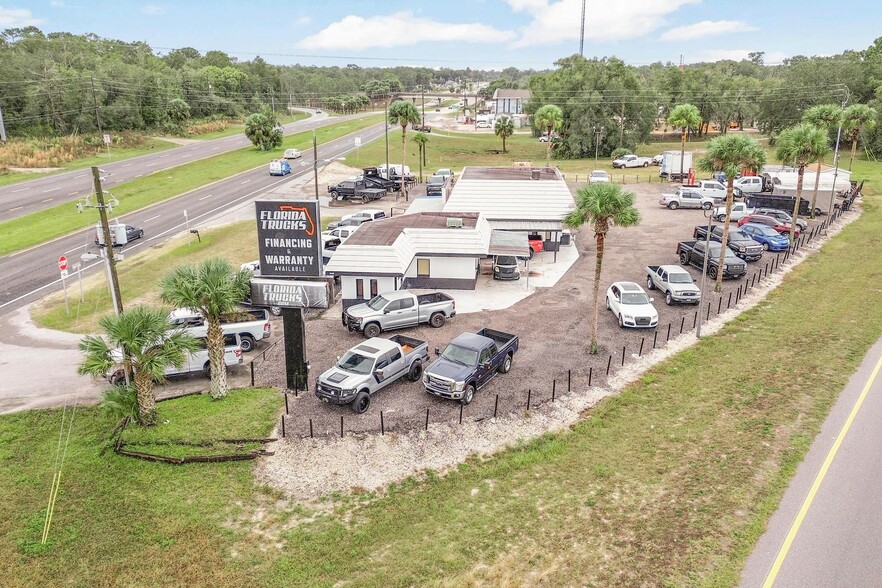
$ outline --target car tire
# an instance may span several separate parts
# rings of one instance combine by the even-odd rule
[[[646,168],[649,166],[649,162],[644,162],[643,167]]]
[[[764,251],[768,251],[769,250],[769,246],[768,243],[763,243],[762,246]]]
[[[371,403],[371,398],[368,392],[361,390],[356,396],[351,406],[352,410],[357,414],[362,414],[366,412],[369,408]]]
[[[429,321],[430,326],[434,328],[438,328],[442,327],[445,323],[446,319],[445,315],[441,312],[436,312],[431,315]]]
[[[246,353],[252,351],[255,346],[255,341],[252,335],[243,335],[239,338],[241,339],[240,346],[241,350]]]
[[[473,401],[475,392],[475,386],[472,384],[468,384],[465,388],[463,394],[461,401],[460,399],[461,404],[466,405],[470,404]]]
[[[618,323],[620,328],[624,328],[625,327],[623,319],[623,315],[620,313],[618,316]]]
[[[648,291],[649,290],[653,290],[655,289],[655,285],[653,280],[651,276],[647,276],[647,282],[646,282]]]
[[[369,199],[367,195],[362,195],[361,201],[363,204],[367,204],[369,201]]]
[[[679,259],[681,265],[688,265],[689,258],[687,253],[684,252],[680,254]]]
[[[125,386],[125,376],[122,370],[119,370],[113,374],[112,374],[109,380],[112,386]]]
[[[277,306],[271,306],[269,309],[270,313],[274,316],[281,316],[282,312],[282,308]]]
[[[330,194],[332,200],[337,200],[338,198],[338,192],[336,191],[331,191]]]
[[[418,381],[422,375],[423,370],[421,361],[415,361],[411,366],[408,372],[407,378],[408,376],[409,381],[414,382]]]
[[[715,217],[715,221],[716,220],[719,222],[724,222],[726,217],[725,214],[720,214]]]
[[[611,308],[610,305],[609,299],[607,296],[605,299],[606,308],[609,310]]]
[[[211,378],[211,368],[210,361],[207,361],[204,365],[202,370],[203,374],[206,378]]]
[[[707,274],[711,279],[716,279],[718,274],[718,271],[716,267],[710,266],[712,267],[708,267]]]
[[[712,204],[708,202],[706,202],[702,204],[702,208],[705,210],[710,210],[712,206]]]
[[[671,292],[669,290],[665,295],[665,301],[668,306],[672,306],[674,304],[674,300]]]
[[[672,210],[676,210],[679,206],[680,205],[676,202],[671,202],[670,204],[669,202],[668,208]]]
[[[378,323],[373,322],[366,325],[363,329],[363,333],[366,338],[372,338],[377,337],[381,334],[382,330]]]
[[[507,354],[501,365],[500,365],[497,372],[504,374],[509,372],[511,368],[512,362],[512,354]]]

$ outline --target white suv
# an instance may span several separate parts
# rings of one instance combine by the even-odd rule
[[[606,296],[606,307],[617,317],[620,327],[643,328],[649,328],[656,327],[658,323],[658,314],[652,303],[653,299],[648,296],[641,286],[633,282],[615,282],[608,288]]]

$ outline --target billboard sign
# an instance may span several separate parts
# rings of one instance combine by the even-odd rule
[[[255,202],[256,211],[260,272],[262,276],[293,277],[318,277],[322,275],[322,242],[320,234],[320,222],[318,202],[313,200],[307,201],[279,200],[263,200]]]
[[[258,306],[325,309],[329,307],[330,295],[330,285],[328,281],[303,281],[282,279],[251,278],[251,304]]]

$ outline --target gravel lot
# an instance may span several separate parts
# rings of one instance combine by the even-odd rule
[[[700,210],[668,210],[657,205],[663,184],[626,185],[635,194],[642,219],[640,226],[628,229],[613,228],[608,237],[601,284],[599,334],[600,354],[593,356],[587,353],[590,338],[592,289],[594,266],[594,243],[592,231],[585,228],[573,236],[581,257],[554,288],[542,290],[506,310],[459,315],[440,329],[424,327],[404,331],[409,335],[429,341],[429,348],[443,347],[459,333],[489,327],[518,334],[521,342],[510,374],[499,375],[477,393],[474,402],[462,410],[464,422],[492,417],[498,394],[498,415],[525,411],[529,389],[532,407],[551,401],[552,381],[557,379],[557,396],[566,392],[568,371],[571,389],[587,389],[590,372],[592,386],[605,386],[607,366],[611,359],[610,376],[622,368],[623,346],[625,365],[636,358],[642,341],[644,355],[652,349],[654,336],[659,347],[664,346],[670,324],[671,338],[693,330],[696,307],[683,305],[666,306],[657,292],[653,294],[660,317],[658,329],[620,329],[615,318],[604,307],[605,290],[613,280],[631,280],[644,285],[646,264],[677,263],[676,242],[691,238],[693,226],[706,222]],[[381,410],[386,431],[401,432],[425,428],[427,408],[430,423],[458,423],[461,405],[426,394],[419,384],[401,380],[375,395],[368,413],[357,415],[348,408],[321,403],[311,391],[289,399],[290,416],[286,419],[286,434],[296,436],[309,436],[311,418],[314,436],[339,436],[341,415],[345,432],[379,432]],[[333,364],[337,356],[363,339],[361,335],[348,333],[341,325],[338,312],[330,312],[307,323],[307,353],[312,366],[311,380]],[[257,383],[285,387],[283,355],[280,345],[267,354],[268,361],[257,370]],[[736,290],[745,280],[725,280],[721,308],[725,311],[730,291],[734,304]],[[761,261],[748,263],[748,278],[780,254],[766,253]],[[711,317],[716,315],[719,295],[711,296]],[[699,270],[689,269],[696,279],[701,279]],[[714,284],[708,280],[711,293]]]

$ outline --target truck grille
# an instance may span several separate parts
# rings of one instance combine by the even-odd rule
[[[319,391],[335,396],[342,396],[342,391],[340,388],[328,385],[323,383],[319,383]]]
[[[356,319],[347,314],[348,315],[345,315],[346,322],[346,326],[350,329],[354,330],[358,328],[358,323]]]
[[[698,293],[693,291],[687,291],[679,294],[680,296],[687,297],[695,297],[699,294]]]

